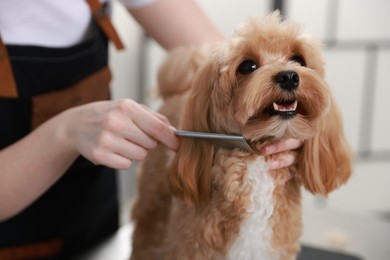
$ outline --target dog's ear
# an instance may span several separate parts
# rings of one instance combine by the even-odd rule
[[[173,193],[187,202],[198,206],[203,205],[209,201],[211,193],[211,171],[214,154],[214,148],[211,144],[204,140],[195,138],[185,138],[181,138],[179,147],[169,172],[169,181]],[[189,98],[181,122],[180,128],[184,130],[206,132],[212,131],[210,120],[210,109],[212,90],[216,80],[215,68],[212,64],[208,64],[201,69],[194,78]]]
[[[319,122],[319,130],[313,138],[307,140],[302,149],[298,164],[298,169],[304,185],[311,193],[325,196],[330,192],[346,182],[349,178],[352,170],[351,161],[351,151],[343,131],[341,115],[332,97],[330,109],[324,119]]]

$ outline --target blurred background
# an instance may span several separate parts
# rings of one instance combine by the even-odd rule
[[[354,254],[369,259],[390,259],[390,119],[389,115],[390,81],[390,1],[386,0],[284,0],[244,0],[236,1],[214,0],[198,0],[199,3],[226,35],[231,35],[236,25],[244,21],[247,16],[262,16],[276,8],[281,9],[285,18],[295,20],[301,24],[305,32],[318,37],[324,44],[327,80],[333,91],[343,114],[346,134],[356,154],[353,176],[347,185],[334,192],[327,198],[316,197],[305,192],[303,201],[305,231],[302,239],[304,243]],[[115,99],[129,97],[157,109],[159,102],[150,94],[155,84],[157,69],[166,53],[160,46],[146,36],[120,3],[114,2],[113,19],[126,46],[126,51],[117,52],[111,45],[110,60],[114,72],[113,95]],[[135,166],[129,170],[121,173],[120,182],[121,192],[120,196],[123,207],[122,221],[123,225],[129,221],[128,215],[135,192]]]

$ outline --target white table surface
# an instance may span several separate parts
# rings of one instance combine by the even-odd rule
[[[303,214],[304,232],[301,240],[304,245],[330,250],[334,250],[355,255],[367,260],[390,260],[390,222],[374,216],[366,214],[356,214],[333,210],[309,207],[304,207]],[[132,226],[131,223],[121,227],[115,235],[86,254],[79,257],[77,260],[122,260],[129,259],[131,248],[131,238]]]
[[[390,260],[390,222],[380,217],[368,214],[347,212],[319,208],[305,207],[303,214],[304,233],[301,240],[303,244],[324,249],[337,251],[358,256],[366,260]]]

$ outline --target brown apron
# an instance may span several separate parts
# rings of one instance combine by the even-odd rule
[[[110,95],[109,85],[111,74],[107,65],[108,59],[107,38],[111,40],[119,50],[123,46],[106,12],[107,6],[96,0],[87,0],[95,22],[95,36],[90,40],[69,48],[59,49],[52,49],[30,46],[7,46],[0,40],[0,121],[0,149],[17,141],[39,125],[53,116],[71,107],[95,101],[109,99]],[[114,170],[101,166],[96,166],[80,156],[62,178],[40,198],[20,214],[0,224],[0,259],[67,259],[112,234],[118,227],[118,208],[116,175]]]
[[[109,83],[111,79],[111,73],[107,67],[80,82],[78,82],[73,86],[69,87],[62,91],[61,90],[50,93],[45,93],[41,95],[37,95],[33,97],[33,105],[32,128],[34,128],[48,119],[62,111],[76,105],[79,105],[99,100],[105,100],[109,98]],[[13,98],[18,98],[18,92],[15,80],[12,71],[7,49],[0,38],[0,97]],[[94,20],[105,34],[115,45],[118,50],[125,48],[107,14],[107,6],[99,2],[99,0],[86,0],[91,10]]]

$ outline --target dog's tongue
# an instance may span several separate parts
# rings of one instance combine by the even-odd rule
[[[294,103],[292,102],[288,104],[277,103],[277,104],[279,108],[279,109],[288,110],[292,109],[294,107]]]
[[[277,111],[295,111],[295,110],[297,106],[297,102],[296,100],[294,101],[288,102],[274,103],[274,109]]]

